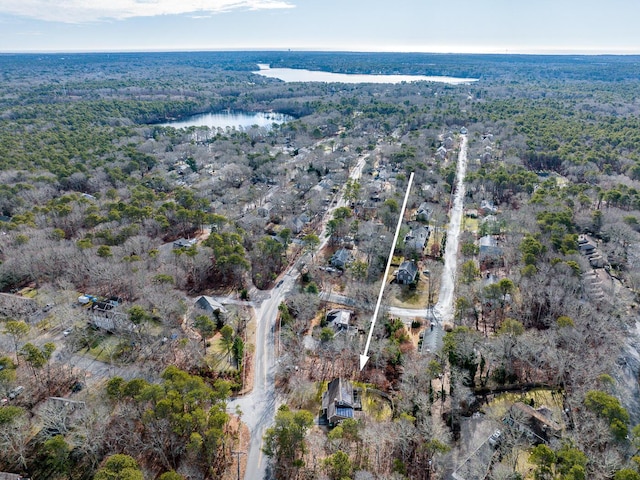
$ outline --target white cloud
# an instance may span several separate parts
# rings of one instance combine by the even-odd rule
[[[221,13],[236,10],[254,10],[294,8],[294,5],[288,0],[88,0],[0,0],[0,13],[17,15],[47,21],[69,23],[81,23],[112,19],[119,20],[136,17],[149,17],[161,15],[194,14],[203,15]]]

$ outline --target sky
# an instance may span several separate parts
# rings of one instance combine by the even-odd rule
[[[640,2],[632,0],[445,0],[0,0],[0,52],[93,51],[163,51],[287,49],[296,50],[488,53],[607,53],[640,54],[640,29],[636,26],[640,13]]]

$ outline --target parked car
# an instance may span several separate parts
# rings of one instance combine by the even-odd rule
[[[84,389],[84,383],[77,381],[79,382],[74,383],[71,389],[72,393],[76,393]]]
[[[22,386],[17,386],[17,387],[10,391],[8,395],[8,398],[11,400],[15,399],[17,396],[21,394],[24,389],[24,387]]]
[[[497,448],[501,442],[502,438],[502,432],[499,430],[495,430],[491,435],[488,440],[488,442],[492,447]]]

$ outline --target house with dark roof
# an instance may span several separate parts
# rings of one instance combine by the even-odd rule
[[[443,143],[446,148],[449,149],[453,148],[454,144],[454,141],[452,137],[451,136],[447,136],[444,140],[444,142]]]
[[[322,394],[322,411],[330,426],[335,426],[345,419],[354,418],[354,410],[360,410],[361,406],[357,391],[353,388],[352,384],[347,379],[337,378],[328,383],[327,391]]]
[[[330,259],[330,264],[334,267],[339,269],[344,270],[351,261],[352,257],[351,252],[345,248],[341,248],[334,253]]]
[[[432,211],[427,202],[423,202],[418,208],[416,214],[416,219],[420,221],[429,222],[432,212]]]
[[[523,433],[535,443],[548,442],[553,437],[560,437],[563,429],[562,425],[554,420],[552,411],[544,406],[536,409],[522,402],[516,402],[511,407],[507,416],[503,422],[513,427]]]
[[[227,311],[224,306],[213,298],[209,296],[202,295],[196,300],[195,305],[210,314],[227,313]]]
[[[408,260],[403,262],[395,273],[397,283],[406,285],[414,283],[416,281],[418,270],[417,262]]]

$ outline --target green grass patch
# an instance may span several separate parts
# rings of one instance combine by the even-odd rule
[[[37,293],[38,293],[37,290],[31,287],[25,287],[18,292],[18,295],[28,298],[32,299],[36,297]]]
[[[554,418],[561,418],[561,412],[563,407],[562,396],[560,393],[551,389],[535,389],[527,392],[519,393],[507,392],[499,395],[488,404],[491,410],[502,418],[507,414],[511,406],[518,401],[530,405],[533,400],[533,408],[538,408],[544,405],[554,412]]]
[[[392,410],[388,401],[376,394],[363,390],[361,399],[363,412],[368,416],[378,421],[389,421],[392,417]]]
[[[479,226],[479,219],[475,218],[463,217],[463,222],[462,227],[464,231],[467,231],[475,233],[478,232]]]
[[[95,346],[89,350],[88,354],[99,361],[107,363],[113,363],[114,358],[118,350],[118,346],[122,340],[114,335],[109,335],[102,338],[102,340]]]
[[[391,305],[402,308],[410,308],[414,307],[419,308],[423,308],[427,306],[428,300],[428,289],[429,281],[428,277],[422,275],[415,288],[403,285],[397,285],[394,291],[396,293],[391,300]],[[432,301],[434,298],[434,293],[432,290]]]
[[[233,361],[232,356],[223,345],[219,334],[217,334],[212,338],[210,340],[210,345],[207,349],[207,353],[205,359],[205,361],[212,370],[220,372],[230,372],[236,370],[235,362]]]
[[[48,331],[51,327],[51,318],[48,316],[46,317],[36,324],[36,326],[40,331],[44,332]]]

